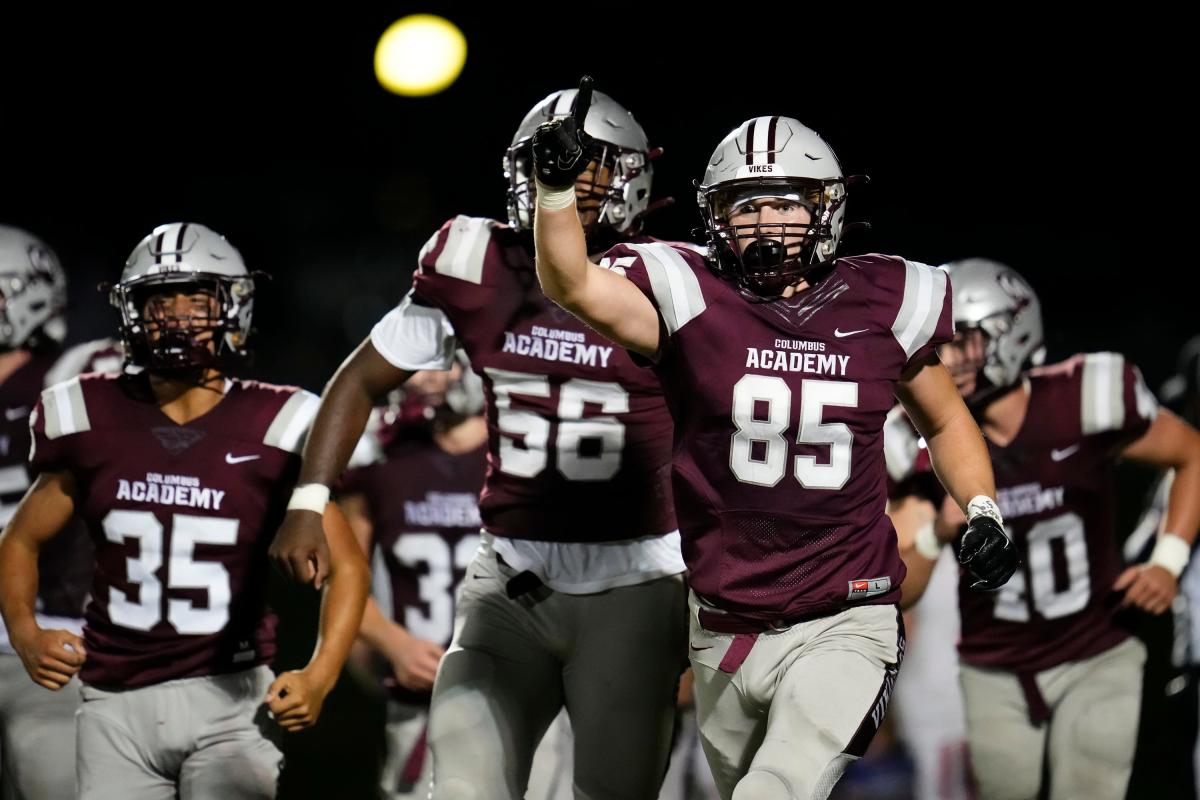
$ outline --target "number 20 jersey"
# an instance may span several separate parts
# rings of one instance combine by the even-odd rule
[[[766,302],[746,298],[735,286],[713,274],[697,252],[660,243],[632,244],[610,249],[601,265],[622,272],[655,304],[665,333],[656,367],[675,420],[674,490],[690,584],[700,595],[726,611],[766,621],[832,613],[855,603],[896,603],[904,573],[892,525],[885,513],[886,481],[882,447],[884,418],[894,403],[894,387],[907,367],[953,336],[950,284],[946,272],[891,256],[869,255],[839,259],[819,283],[794,297]]]
[[[33,467],[40,471],[70,470],[77,483],[76,511],[88,526],[97,550],[92,596],[86,612],[85,640],[89,654],[80,674],[83,682],[104,688],[129,689],[176,679],[237,671],[269,662],[275,651],[275,617],[268,611],[266,593],[270,569],[267,550],[283,514],[300,465],[299,449],[320,401],[303,390],[247,381],[229,381],[226,394],[211,411],[185,425],[177,425],[152,402],[134,398],[134,379],[89,375],[46,388],[31,418]]]

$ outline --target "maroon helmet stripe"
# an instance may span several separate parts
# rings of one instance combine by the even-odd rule
[[[771,164],[775,163],[775,141],[777,124],[780,118],[779,116],[773,116],[770,121],[768,130],[767,149],[767,163]]]
[[[183,223],[180,227],[177,238],[176,247],[175,246],[176,254],[175,263],[182,263],[182,259],[181,254],[183,249],[184,237],[189,223]]]
[[[747,127],[746,150],[746,164],[751,165],[754,163],[753,158],[754,158],[753,151],[754,135],[756,119],[750,121]]]

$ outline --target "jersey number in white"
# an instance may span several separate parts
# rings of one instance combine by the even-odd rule
[[[476,535],[465,536],[454,546],[452,554],[450,544],[438,534],[421,532],[402,534],[393,547],[393,555],[405,567],[417,573],[419,563],[427,564],[427,572],[418,578],[419,599],[428,606],[428,614],[411,606],[405,609],[404,627],[416,637],[439,644],[450,640],[453,630],[453,582],[454,570],[465,571],[478,549],[480,538]]]
[[[750,374],[743,377],[734,385],[732,419],[737,431],[731,436],[730,467],[740,482],[769,487],[777,485],[787,470],[789,444],[785,435],[790,423],[792,393],[786,382],[778,377]],[[796,443],[829,446],[829,462],[822,465],[814,455],[796,455],[793,460],[793,472],[801,485],[809,489],[837,490],[843,487],[850,476],[853,434],[847,424],[822,422],[823,408],[831,406],[856,408],[858,404],[858,384],[851,382],[804,379],[801,388],[801,417]]]
[[[617,383],[573,378],[559,387],[557,434],[554,445],[558,471],[569,480],[599,481],[611,479],[619,469],[625,438],[625,427],[615,415],[629,412],[628,392]],[[485,368],[491,380],[497,408],[497,424],[501,432],[500,447],[500,471],[520,477],[531,478],[540,474],[548,467],[551,457],[550,436],[553,422],[533,411],[513,408],[513,396],[550,398],[552,389],[547,376]],[[585,403],[600,406],[600,415],[584,417]],[[597,442],[597,452],[584,455],[584,442]]]
[[[207,607],[199,608],[189,599],[168,599],[165,619],[181,634],[198,635],[218,632],[228,623],[231,594],[229,574],[223,564],[193,560],[196,544],[233,545],[237,542],[238,520],[180,514],[173,514],[172,520],[171,550],[166,572],[168,589],[204,589],[207,593]],[[137,556],[126,560],[126,581],[138,587],[136,601],[120,588],[109,587],[108,613],[113,623],[131,629],[148,631],[162,620],[162,584],[155,574],[163,562],[164,527],[155,514],[149,511],[112,510],[103,518],[102,527],[108,540],[119,545],[134,539],[138,546]]]
[[[1030,604],[1027,600],[1027,593],[1034,609],[1045,619],[1055,619],[1079,612],[1087,606],[1090,598],[1090,581],[1088,556],[1083,519],[1072,511],[1033,524],[1026,536],[1026,548],[1028,567],[1032,591],[1027,592],[1025,576],[1019,569],[997,593],[994,610],[996,618],[1014,622],[1027,622],[1030,618]],[[1061,589],[1056,585],[1052,545],[1054,541],[1061,541],[1067,576],[1065,584]]]

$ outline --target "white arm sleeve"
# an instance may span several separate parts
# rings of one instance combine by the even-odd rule
[[[399,304],[382,318],[372,329],[370,337],[373,346],[389,363],[400,369],[415,371],[427,369],[448,370],[452,366],[457,345],[457,339],[449,321],[440,309],[414,304],[411,291]]]

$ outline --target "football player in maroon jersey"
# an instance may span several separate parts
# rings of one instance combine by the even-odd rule
[[[83,372],[119,370],[122,359],[118,344],[108,339],[89,342],[64,350],[67,280],[56,255],[37,237],[21,229],[0,224],[0,409],[0,526],[7,524],[32,478],[25,462],[29,449],[29,415],[43,388]],[[68,797],[74,790],[74,715],[78,705],[78,691],[49,692],[30,683],[4,627],[0,621],[0,784],[3,797],[11,792],[20,797]],[[40,552],[38,597],[35,615],[41,627],[55,631],[66,641],[82,632],[83,612],[91,577],[92,546],[85,527],[77,520]]]
[[[434,797],[524,796],[535,747],[560,709],[566,706],[574,731],[574,787],[588,797],[639,798],[654,796],[662,780],[670,747],[676,687],[686,647],[684,571],[670,489],[670,417],[656,376],[542,295],[535,274],[530,230],[533,216],[532,135],[539,123],[570,114],[576,91],[553,92],[524,116],[507,154],[509,224],[461,216],[448,221],[421,250],[411,293],[381,321],[330,382],[305,449],[300,492],[311,492],[318,503],[342,470],[369,415],[372,401],[420,369],[449,369],[456,347],[463,348],[484,384],[489,448],[487,476],[480,500],[483,548],[469,567],[458,597],[454,641],[442,660],[432,697],[429,740],[434,762]],[[645,133],[626,108],[600,94],[583,122],[594,141],[585,170],[571,184],[580,196],[578,219],[597,254],[614,240],[654,241],[637,233],[650,202],[651,155]],[[321,530],[313,513],[290,512],[272,548],[286,570],[304,580],[322,580]]]
[[[885,416],[898,395],[926,435],[943,483],[970,518],[961,554],[981,589],[1001,587],[1015,568],[1015,555],[995,507],[991,470],[982,438],[935,351],[952,336],[950,288],[944,271],[885,255],[836,258],[847,185],[833,151],[817,134],[790,117],[757,117],[734,129],[716,148],[698,191],[708,239],[708,254],[660,243],[617,245],[598,266],[588,260],[570,181],[586,165],[587,132],[570,116],[542,124],[533,138],[538,208],[534,226],[539,276],[546,294],[615,342],[655,365],[675,421],[674,491],[691,587],[691,651],[702,740],[722,797],[825,797],[850,761],[861,756],[883,717],[904,649],[897,603],[904,571],[888,516],[881,435]],[[584,79],[577,111],[584,113],[591,79]]]
[[[324,520],[333,559],[316,651],[306,668],[273,677],[267,665],[275,652],[275,620],[266,603],[269,540],[286,507],[299,467],[299,447],[319,400],[302,390],[228,378],[225,374],[246,356],[255,287],[239,253],[222,237],[198,223],[161,225],[135,248],[110,299],[120,309],[127,366],[122,376],[87,375],[48,387],[33,410],[31,464],[39,474],[0,542],[0,608],[31,679],[49,689],[60,689],[79,671],[84,701],[77,715],[77,782],[81,798],[274,797],[281,756],[271,732],[312,726],[338,674],[358,626],[369,578],[364,558],[341,514],[333,506]],[[96,570],[82,639],[39,627],[34,615],[39,551],[75,513],[85,519],[96,547]]]
[[[487,430],[483,415],[483,389],[478,377],[460,363],[448,371],[420,371],[405,384],[403,401],[384,408],[375,437],[383,444],[381,460],[346,473],[338,488],[338,500],[361,545],[375,564],[372,588],[359,636],[386,659],[390,672],[383,682],[388,694],[386,734],[387,751],[381,775],[381,790],[389,798],[426,798],[430,785],[432,760],[426,755],[426,729],[431,691],[438,665],[451,639],[457,589],[479,546],[480,521],[477,503],[486,468]],[[401,409],[417,406],[428,415],[419,421],[412,420]]]
[[[1044,353],[1040,303],[1032,288],[1013,268],[985,259],[969,259],[946,265],[955,289],[956,338],[942,347],[942,358],[985,433],[994,466],[1000,507],[1024,563],[1010,582],[994,595],[972,594],[960,580],[961,635],[959,657],[972,767],[983,797],[1034,798],[1048,773],[1050,797],[1124,797],[1133,761],[1145,650],[1130,634],[1129,606],[1157,615],[1170,607],[1200,521],[1200,433],[1158,405],[1135,367],[1116,353],[1084,353],[1052,366],[1039,366]],[[1114,463],[1122,457],[1177,470],[1161,532],[1149,563],[1122,569],[1115,528]],[[889,472],[901,480],[922,469],[919,437],[896,416],[886,429]],[[954,535],[963,519],[952,503],[939,503],[939,517],[918,535],[928,540],[935,530]],[[913,570],[913,581],[923,583],[928,571]],[[905,583],[906,595],[923,590]],[[934,556],[937,542],[921,548]]]

